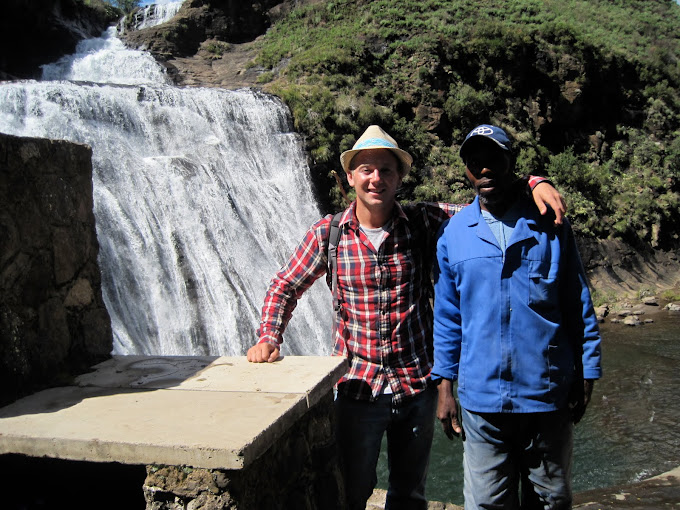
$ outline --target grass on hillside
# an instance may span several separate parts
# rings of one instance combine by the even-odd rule
[[[638,246],[668,246],[677,242],[676,226],[680,217],[680,191],[678,181],[680,160],[680,7],[671,1],[575,0],[556,1],[388,0],[360,1],[332,0],[300,6],[272,27],[260,43],[257,63],[270,70],[261,78],[267,90],[280,96],[291,109],[296,129],[306,136],[314,177],[325,210],[341,208],[342,197],[329,172],[339,169],[338,157],[370,123],[381,124],[415,156],[414,170],[404,184],[401,199],[466,202],[473,196],[465,181],[457,149],[466,133],[478,123],[491,122],[501,125],[518,140],[518,172],[548,175],[566,196],[575,228],[582,235],[604,238],[614,236]]]

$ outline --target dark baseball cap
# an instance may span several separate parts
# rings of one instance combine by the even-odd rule
[[[486,124],[482,124],[473,129],[466,137],[460,148],[459,153],[464,162],[466,159],[466,154],[474,143],[470,140],[478,140],[482,137],[491,140],[504,151],[511,151],[511,142],[505,131],[499,127]]]

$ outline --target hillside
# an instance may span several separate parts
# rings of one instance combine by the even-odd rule
[[[168,48],[158,51],[182,84],[210,84],[222,76],[221,86],[227,86],[219,64],[241,60],[239,86],[255,85],[282,97],[292,110],[296,128],[306,136],[314,178],[325,210],[339,208],[341,199],[329,172],[337,167],[337,153],[350,147],[356,135],[371,123],[381,123],[415,154],[415,170],[404,186],[403,199],[466,201],[472,196],[464,180],[456,149],[467,131],[479,123],[489,121],[500,124],[520,140],[519,171],[548,175],[568,196],[571,217],[579,233],[587,237],[620,239],[638,248],[675,246],[680,203],[678,172],[680,165],[680,8],[673,1],[467,1],[328,1],[308,2],[281,15],[281,6],[272,2],[260,15],[260,24],[251,22],[235,37],[212,26],[192,48]],[[225,2],[188,0],[184,20],[226,11],[217,7]],[[158,28],[167,42],[171,27]],[[192,24],[176,20],[178,27]],[[279,17],[271,17],[275,6]]]
[[[323,172],[327,163],[335,164],[335,152],[349,147],[352,135],[372,121],[387,125],[406,146],[413,147],[417,168],[405,190],[406,199],[464,201],[470,197],[456,151],[466,132],[479,123],[490,121],[500,124],[521,141],[519,171],[547,174],[566,192],[575,226],[582,235],[603,238],[613,236],[632,244],[656,247],[672,244],[679,218],[678,171],[680,164],[679,107],[680,8],[671,2],[551,1],[415,2],[372,1],[363,3],[333,2],[310,6],[274,26],[263,41],[257,61],[272,71],[266,88],[281,95],[292,107],[298,128],[309,135],[316,171]]]

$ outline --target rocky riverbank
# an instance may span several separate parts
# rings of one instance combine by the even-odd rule
[[[646,321],[653,321],[653,315],[667,308],[675,308],[680,300],[680,259],[677,249],[637,252],[631,247],[619,241],[582,239],[577,242],[589,280],[599,320],[633,326],[642,325]]]
[[[673,470],[643,481],[624,485],[586,491],[574,495],[573,509],[584,510],[655,510],[660,508],[676,506],[680,500],[680,467]],[[367,510],[384,510],[386,490],[376,489],[367,505]],[[427,510],[463,510],[463,507],[455,504],[435,501],[429,501]]]

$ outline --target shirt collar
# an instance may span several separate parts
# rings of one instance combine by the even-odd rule
[[[538,223],[537,216],[537,211],[534,205],[526,201],[520,199],[519,204],[517,204],[519,215],[511,240],[513,244],[519,240],[534,237],[538,239],[537,227]],[[483,217],[478,196],[474,200],[468,207],[472,207],[474,211],[468,221],[468,227],[474,227],[482,223],[487,224]],[[489,228],[477,232],[485,232]],[[481,237],[485,237],[482,233]]]
[[[360,225],[356,215],[356,201],[353,201],[350,205],[344,212],[340,220],[340,226],[348,223],[350,228],[357,230]],[[403,210],[399,202],[395,202],[392,218],[393,224],[401,220],[408,221],[408,217]]]

